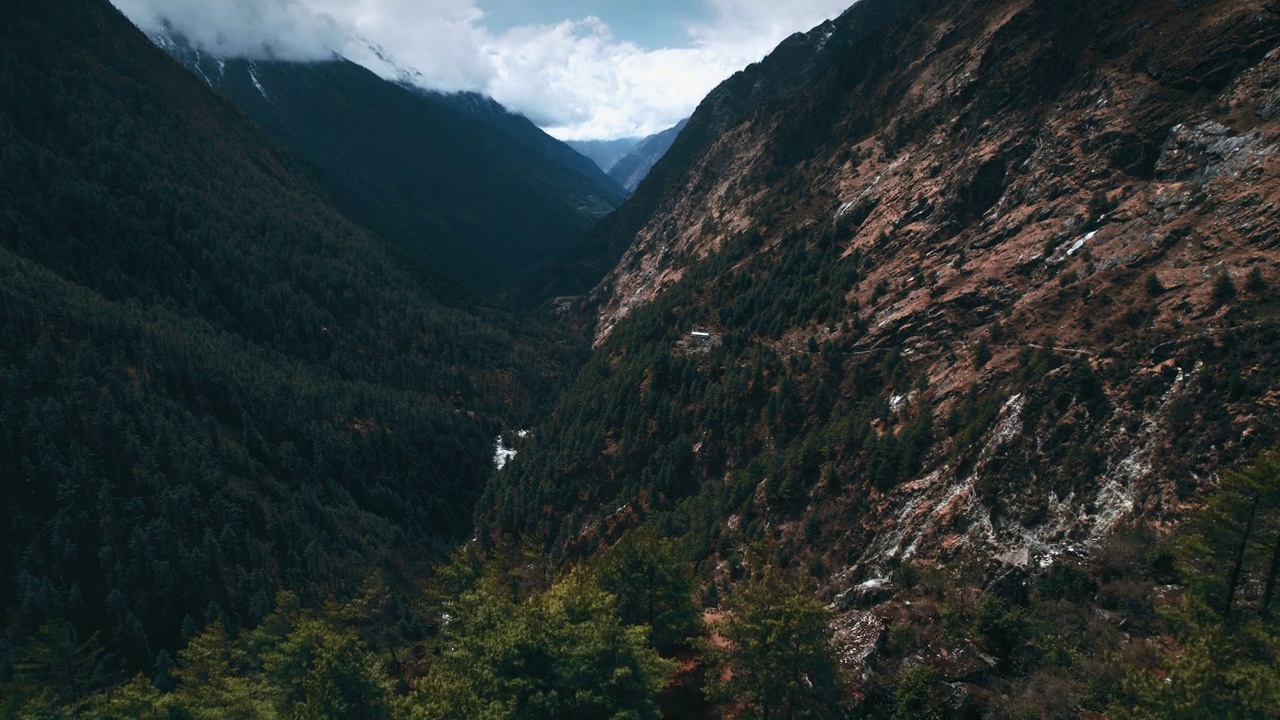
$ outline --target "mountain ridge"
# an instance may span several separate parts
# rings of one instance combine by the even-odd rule
[[[702,156],[713,140],[759,105],[784,100],[801,91],[827,68],[832,59],[845,52],[845,45],[878,32],[882,28],[905,17],[924,0],[900,0],[896,3],[874,4],[870,13],[853,5],[835,20],[826,22],[806,32],[793,33],[761,61],[742,69],[716,87],[699,103],[688,124],[623,205],[589,233],[585,241],[539,272],[529,274],[512,291],[526,305],[536,304],[557,296],[583,296],[591,292],[616,266],[641,229],[663,200],[665,189]],[[838,21],[849,27],[832,45],[832,33]]]
[[[344,58],[307,63],[222,58],[208,55],[175,34],[153,37],[154,41],[208,83],[230,97],[273,134],[305,155],[336,190],[346,196],[351,211],[374,230],[393,240],[421,262],[490,296],[498,296],[517,275],[548,262],[568,249],[623,198],[623,190],[587,159],[489,98],[473,93],[443,94],[388,80]]]
[[[608,171],[609,175],[629,192],[634,191],[657,163],[670,149],[679,134],[688,124],[687,118],[666,130],[662,131],[642,140],[634,149],[615,163]]]
[[[569,141],[568,144],[577,151],[592,160],[606,173],[623,157],[637,146],[636,145],[644,139],[637,137],[629,137],[619,139],[609,140]]]
[[[1274,2],[1087,4],[894,2],[863,1],[832,23],[785,42],[779,53],[714,91],[640,191],[591,236],[596,248],[627,249],[583,307],[596,329],[596,356],[541,437],[489,489],[480,518],[504,532],[546,532],[568,554],[587,553],[645,518],[672,534],[693,521],[695,543],[710,567],[732,562],[736,546],[770,530],[788,555],[827,566],[828,598],[916,553],[945,558],[965,547],[1048,555],[1097,542],[1127,515],[1173,520],[1193,500],[1214,468],[1249,458],[1277,441],[1272,372],[1264,361],[1277,339],[1269,293],[1278,273],[1274,243],[1278,130],[1267,89],[1279,70],[1280,19]],[[638,393],[638,409],[608,399]],[[610,419],[589,433],[582,426],[592,417]],[[523,504],[520,496],[539,497],[543,511]]]

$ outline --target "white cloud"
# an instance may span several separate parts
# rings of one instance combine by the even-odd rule
[[[350,36],[372,42],[384,48],[402,64],[420,71],[425,84],[433,89],[449,91],[466,90],[485,91],[496,70],[483,47],[490,36],[482,27],[483,14],[476,5],[476,0],[303,0],[334,18],[346,28]]]
[[[201,47],[211,52],[229,56],[242,56],[255,58],[272,57],[286,60],[305,61],[326,59],[343,45],[345,34],[333,18],[317,10],[304,0],[112,0],[116,6],[144,31],[155,32],[167,21]]]
[[[855,0],[707,0],[714,11],[713,21],[696,24],[690,28],[690,34],[699,45],[736,53],[740,59],[746,58],[748,63],[761,58],[788,36],[798,31],[806,31],[845,10]]]
[[[359,62],[369,57],[350,41],[358,37],[378,44],[402,64],[421,71],[423,85],[442,90],[475,90],[491,95],[510,108],[523,113],[555,135],[568,139],[608,138],[649,134],[669,127],[688,114],[712,88],[735,71],[761,58],[790,33],[806,30],[843,10],[848,0],[708,0],[711,20],[688,27],[682,46],[651,50],[617,39],[606,24],[597,18],[571,18],[557,24],[516,28],[503,33],[489,32],[476,0],[112,0],[144,30],[156,30],[164,19],[208,50],[225,54],[313,61],[337,51]]]
[[[571,138],[604,138],[649,134],[669,127],[685,117],[716,84],[740,67],[718,56],[712,49],[695,47],[646,50],[634,44],[616,40],[601,21],[593,18],[546,27],[520,28],[491,40],[485,47],[496,68],[496,78],[484,89],[505,104],[524,113],[556,136]]]

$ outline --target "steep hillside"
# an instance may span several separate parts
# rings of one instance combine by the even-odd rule
[[[233,630],[260,621],[281,589],[291,589],[307,604],[349,597],[373,574],[401,588],[470,532],[470,509],[492,471],[492,439],[501,427],[528,421],[556,390],[556,375],[575,363],[575,339],[553,325],[488,309],[470,297],[450,297],[466,310],[442,303],[402,254],[337,211],[308,165],[168,58],[103,0],[0,5],[0,634],[0,685],[16,666],[40,683],[56,672],[80,692],[168,661],[184,640],[211,623]]]
[[[585,157],[569,144],[553,138],[524,116],[510,111],[492,98],[475,92],[442,93],[410,87],[409,89],[440,104],[465,114],[523,145],[527,150],[527,160],[513,156],[512,161],[526,161],[528,172],[553,177],[558,173],[570,172],[591,180],[594,185],[581,188],[572,188],[568,195],[575,199],[597,219],[611,211],[620,203],[617,184],[600,177],[600,170],[594,161]],[[540,163],[532,162],[536,158]]]
[[[1280,200],[1280,7],[1268,0],[1102,2],[865,0],[831,23],[795,38],[712,93],[638,192],[594,234],[580,256],[583,273],[614,252],[626,252],[590,298],[598,352],[556,411],[487,493],[480,518],[496,530],[545,534],[565,554],[586,553],[643,519],[684,537],[707,574],[728,579],[749,542],[769,537],[784,564],[807,565],[832,596],[908,557],[948,557],[966,548],[990,555],[1025,550],[1034,558],[1092,546],[1124,517],[1172,520],[1210,483],[1216,468],[1256,454],[1280,438],[1275,352],[1280,348],[1274,289],[1280,282],[1276,205]]]
[[[535,304],[559,296],[579,296],[587,294],[612,270],[643,227],[655,216],[664,200],[672,196],[692,166],[699,161],[721,134],[764,104],[787,102],[824,75],[831,65],[850,52],[850,47],[881,32],[885,26],[900,21],[921,4],[923,0],[901,0],[891,3],[873,3],[843,17],[839,34],[833,21],[787,38],[771,55],[736,74],[712,91],[703,101],[667,151],[622,206],[593,229],[584,242],[538,272],[523,279],[513,294],[526,304]]]
[[[609,175],[629,192],[634,191],[657,163],[669,150],[688,122],[687,118],[671,128],[646,138],[626,155],[618,160],[608,171]]]
[[[377,232],[393,240],[431,268],[490,294],[500,293],[517,275],[543,264],[579,244],[589,228],[621,202],[624,191],[584,157],[490,99],[473,93],[445,94],[422,91],[383,80],[364,68],[342,59],[308,64],[213,58],[175,37],[163,36],[155,41],[213,86],[227,94],[274,135],[306,156],[347,200],[352,212]]]

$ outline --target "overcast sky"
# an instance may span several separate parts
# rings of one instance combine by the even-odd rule
[[[153,32],[165,19],[206,49],[222,54],[300,60],[321,59],[336,51],[382,72],[362,54],[356,39],[377,43],[401,65],[421,71],[424,85],[445,91],[472,90],[483,92],[526,116],[554,135],[566,139],[604,139],[646,135],[667,128],[689,114],[706,93],[726,77],[762,57],[792,32],[807,30],[844,10],[851,0],[111,0],[142,29]]]

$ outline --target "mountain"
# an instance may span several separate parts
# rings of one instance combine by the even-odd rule
[[[153,39],[204,80],[226,94],[274,135],[312,161],[328,183],[344,195],[352,214],[441,273],[488,294],[499,294],[517,275],[546,262],[579,243],[586,231],[621,202],[623,190],[585,158],[488,98],[472,93],[445,95],[387,81],[342,57],[318,64],[212,58],[171,32]]]
[[[873,3],[870,8],[844,15],[843,31],[837,34],[835,22],[828,21],[808,32],[794,34],[760,62],[743,69],[712,91],[702,102],[667,150],[621,207],[592,230],[585,241],[545,267],[524,277],[511,293],[524,305],[535,305],[556,297],[575,297],[587,294],[617,265],[637,234],[659,209],[659,204],[674,197],[673,187],[692,163],[696,163],[720,135],[747,118],[753,109],[765,104],[784,102],[802,92],[821,77],[849,48],[873,35],[887,25],[898,22],[918,8],[920,0],[903,0],[892,3]]]
[[[612,140],[568,141],[567,144],[576,151],[593,161],[603,171],[607,173],[624,157],[646,139],[633,137]]]
[[[788,40],[774,54],[715,89],[633,197],[593,233],[577,262],[583,276],[621,257],[583,305],[595,329],[596,353],[555,412],[487,490],[480,517],[494,532],[542,535],[566,556],[588,555],[640,522],[682,537],[707,573],[728,584],[754,542],[772,542],[782,563],[813,568],[828,600],[910,559],[1019,553],[1042,559],[1097,547],[1125,519],[1172,523],[1210,485],[1216,469],[1252,458],[1280,440],[1272,356],[1280,348],[1273,290],[1280,281],[1276,204],[1280,201],[1280,114],[1271,89],[1280,78],[1280,19],[1274,2],[1108,2],[864,0],[830,23]]]
[[[668,129],[644,138],[630,138],[602,141],[570,141],[568,145],[594,162],[615,181],[629,192],[634,190],[657,162],[669,149],[687,123],[687,119]]]
[[[863,0],[712,91],[637,191],[566,260],[544,270],[538,292],[580,284],[586,295],[546,313],[488,308],[349,216],[360,209],[310,161],[161,53],[101,0],[0,5],[0,715],[12,717],[746,717],[1269,717],[1280,698],[1280,439],[1277,288],[1280,278],[1280,6],[1273,0]],[[305,68],[196,63],[264,106],[308,78],[325,98],[363,98],[364,77],[339,61]],[[453,105],[469,126],[510,122],[482,98],[409,96],[414,104]]]
[[[646,138],[640,142],[627,154],[607,169],[608,175],[630,192],[635,190],[656,164],[670,149],[676,138],[688,123],[687,118],[671,128]]]
[[[551,137],[522,115],[512,113],[494,99],[474,92],[442,93],[413,87],[408,88],[438,103],[467,115],[523,145],[539,163],[530,163],[531,170],[547,175],[547,182],[551,183],[555,172],[566,169],[599,185],[599,197],[592,195],[573,196],[593,218],[598,218],[612,211],[620,203],[617,185],[601,178],[599,168],[589,158],[585,158],[569,144]]]
[[[9,714],[13,673],[33,684],[58,676],[72,701],[106,684],[163,666],[194,633],[213,625],[233,634],[262,620],[285,589],[309,606],[352,597],[372,579],[401,594],[471,531],[471,509],[493,470],[493,436],[537,416],[580,357],[578,340],[553,322],[496,310],[416,267],[404,252],[345,216],[312,166],[159,50],[104,0],[0,5],[0,395],[0,678]],[[282,78],[350,81],[413,109],[426,101],[371,83],[354,69],[336,63],[292,76],[286,67],[227,64],[227,83],[259,77],[282,97],[290,97]]]

